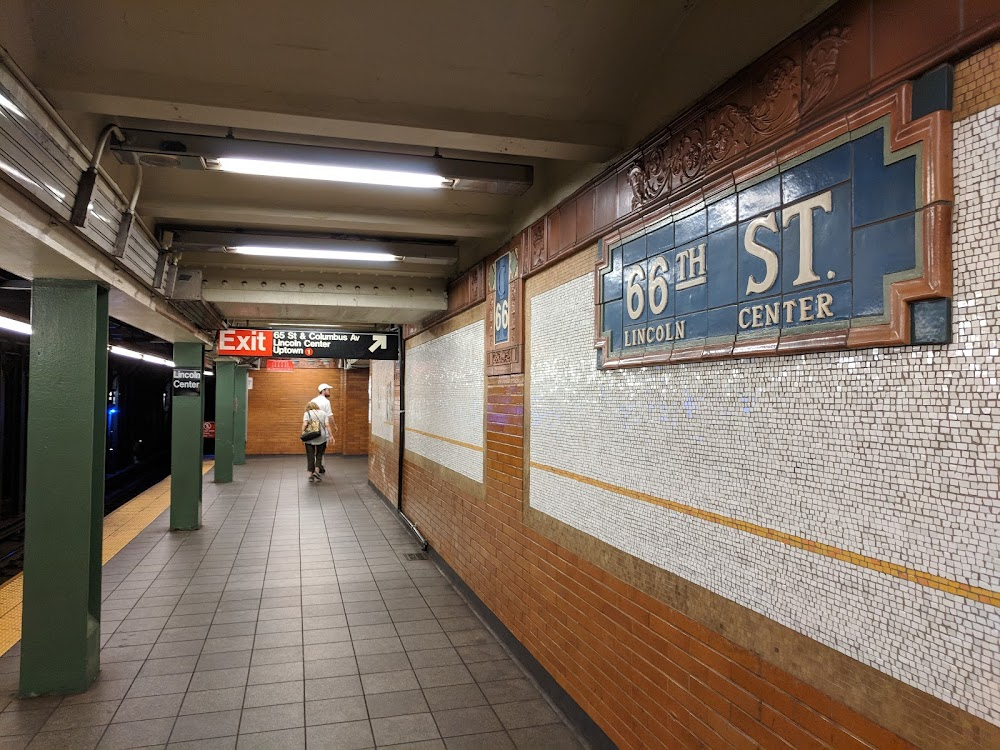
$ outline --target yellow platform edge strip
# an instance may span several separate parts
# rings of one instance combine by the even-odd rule
[[[531,461],[530,467],[629,498],[648,503],[708,522],[771,540],[812,553],[841,561],[950,594],[1000,608],[1000,592],[972,585],[872,557],[755,524],[622,487],[571,472]]]
[[[103,531],[102,564],[106,564],[170,506],[170,479],[169,477],[140,494],[105,517]],[[0,655],[5,653],[20,640],[23,590],[23,574],[19,573],[0,586]],[[203,475],[213,468],[215,461],[204,461],[202,469]]]

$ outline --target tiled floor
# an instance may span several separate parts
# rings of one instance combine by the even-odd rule
[[[535,748],[547,750],[581,747],[573,734],[431,562],[405,560],[405,554],[420,551],[410,535],[366,485],[367,465],[364,459],[330,459],[324,483],[307,484],[303,458],[250,458],[229,485],[214,485],[207,476],[203,530],[168,534],[165,513],[105,566],[102,671],[94,687],[82,695],[16,700],[18,647],[1,658],[0,748],[304,748]]]

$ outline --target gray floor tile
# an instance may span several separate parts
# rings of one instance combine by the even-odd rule
[[[350,676],[305,680],[305,697],[307,701],[363,695],[362,684],[359,675]]]
[[[546,701],[542,699],[522,701],[499,704],[494,706],[494,710],[506,730],[558,723],[560,718]]]
[[[170,741],[174,742],[232,736],[237,734],[240,722],[240,710],[235,710],[228,711],[179,716],[170,735]]]
[[[237,687],[241,687],[247,684],[249,669],[245,667],[198,672],[191,676],[189,690],[196,691]]]
[[[426,689],[423,692],[432,712],[450,709],[487,705],[488,701],[482,690],[475,683]]]
[[[582,746],[571,732],[562,724],[546,725],[548,726],[512,730],[508,732],[518,750],[574,750],[582,750]]]
[[[275,682],[293,681],[303,679],[303,662],[260,666],[250,668],[247,684],[251,685],[264,684]]]
[[[167,745],[168,750],[235,750],[237,743],[237,737],[235,736],[180,742],[172,742]]]
[[[167,628],[161,631],[158,639],[158,643],[176,642],[192,640],[201,640],[205,639],[209,631],[209,626],[192,626],[186,627]]]
[[[466,666],[460,665],[445,666],[422,668],[414,670],[422,688],[430,688],[469,683],[475,681]]]
[[[483,682],[477,683],[490,703],[495,704],[536,699],[540,698],[538,691],[527,679],[521,678],[517,679]]]
[[[496,640],[489,631],[481,628],[475,628],[477,629],[465,630],[449,633],[448,637],[453,646],[470,646],[495,644]]]
[[[120,723],[177,716],[184,698],[184,693],[172,694],[133,698],[128,698],[123,701],[114,716],[113,723]]]
[[[138,674],[143,677],[150,676],[189,673],[193,672],[198,661],[198,656],[187,656],[146,660]]]
[[[187,693],[180,711],[181,716],[200,713],[209,713],[232,710],[242,709],[245,691],[243,686],[234,687],[215,689]]]
[[[306,630],[301,633],[302,641],[305,645],[350,641],[350,631],[346,626],[339,628],[326,628]]]
[[[285,491],[283,476],[294,464],[291,458],[248,462],[231,485],[207,484],[204,530],[169,538],[163,518],[111,561],[105,570],[103,673],[89,692],[60,701],[9,702],[1,692],[17,683],[17,652],[0,660],[0,711],[0,750],[25,746],[43,723],[32,747],[93,748],[100,738],[101,747],[166,746],[202,750],[303,747],[368,748],[379,745],[404,750],[511,747],[575,747],[576,740],[432,562],[402,560],[416,545],[380,503],[362,503],[339,474],[308,494]],[[357,479],[363,485],[364,465],[358,462]],[[295,488],[301,466],[295,460]]]
[[[41,727],[42,731],[64,730],[110,723],[121,702],[117,700],[62,706],[54,710]],[[0,716],[0,724],[9,717],[14,717],[43,712],[24,712],[10,713]]]
[[[493,733],[446,738],[445,743],[447,750],[516,750],[515,746],[509,735],[504,732],[495,732]],[[538,748],[535,750],[544,750],[544,748]]]
[[[243,710],[240,726],[241,734],[264,732],[305,726],[304,709],[303,702],[296,703],[249,708]]]
[[[375,719],[371,721],[372,728],[375,740],[377,746],[386,746],[439,738],[440,734],[434,719],[430,713],[422,713]]]
[[[306,722],[307,726],[368,719],[369,714],[364,697],[359,696],[345,697],[305,702]]]
[[[468,664],[468,669],[478,682],[482,682],[520,678],[525,675],[518,665],[510,659],[497,660]]]
[[[222,669],[238,668],[250,666],[252,650],[228,652],[201,655],[198,659],[195,671],[212,671]]]
[[[361,674],[406,670],[411,669],[411,664],[405,653],[390,653],[388,654],[364,655],[357,658],[358,669]]]
[[[314,661],[306,661],[304,666],[305,672],[306,679],[342,676],[359,673],[357,660],[353,656],[336,659],[322,659]]]
[[[243,635],[241,636],[234,636],[214,638],[210,638],[205,641],[201,653],[202,655],[238,651],[252,650],[255,640],[254,635]]]
[[[455,665],[463,663],[458,651],[453,648],[444,648],[422,651],[410,651],[407,653],[410,663],[414,669],[430,667]]]
[[[137,747],[165,745],[169,737],[174,723],[174,718],[162,718],[135,722],[115,724],[110,725],[104,734],[98,746],[99,750],[124,750]]]
[[[277,705],[288,703],[301,703],[304,699],[304,681],[294,681],[250,686],[246,689],[243,707],[248,708]]]
[[[338,642],[311,644],[304,646],[301,652],[306,660],[330,659],[354,656],[354,649],[351,641],[341,641]]]
[[[70,705],[120,699],[125,697],[133,683],[131,679],[105,680],[98,679],[85,693],[65,696],[60,705]]]
[[[429,707],[422,691],[418,690],[371,694],[365,696],[369,717],[373,719],[402,715],[429,712]]]
[[[303,642],[303,634],[299,631],[289,631],[278,633],[263,633],[257,634],[252,644],[253,649],[268,649],[292,646],[301,646]]]
[[[441,736],[445,737],[501,731],[504,727],[490,706],[479,706],[435,711],[433,715],[439,729]]]
[[[204,640],[183,640],[171,642],[162,642],[154,645],[149,655],[149,658],[169,658],[183,656],[199,655],[204,644]]]
[[[274,750],[278,748],[282,750],[298,750],[306,748],[305,729],[300,727],[267,732],[248,734],[241,734],[238,739],[237,750]]]
[[[42,727],[53,713],[53,709],[44,709],[42,710],[7,712],[0,714],[0,737],[7,737],[35,733]],[[58,729],[67,728],[73,728],[75,724],[68,727],[53,727]]]
[[[306,732],[307,744],[309,748],[322,748],[332,750],[364,750],[375,747],[370,722],[366,720],[307,727]]]
[[[370,639],[353,642],[354,651],[357,656],[387,653],[396,653],[404,651],[401,640],[397,637]]]
[[[69,730],[46,732],[42,732],[36,735],[27,746],[31,750],[92,750],[96,748],[105,731],[106,727],[102,726],[78,728]]]
[[[418,621],[399,621],[395,622],[396,629],[400,636],[409,635],[414,635],[444,632],[437,620],[420,620]]]
[[[361,679],[366,694],[374,693],[393,692],[416,689],[420,687],[414,670],[403,670],[362,675]]]

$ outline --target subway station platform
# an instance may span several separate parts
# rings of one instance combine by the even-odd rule
[[[86,694],[17,700],[18,645],[0,658],[0,748],[295,748],[505,748],[558,750],[582,745],[538,689],[430,560],[406,558],[419,550],[418,544],[367,485],[367,463],[362,459],[330,458],[324,482],[308,484],[302,457],[251,458],[236,468],[233,483],[216,485],[206,474],[202,530],[169,533],[166,511],[120,549],[104,566],[101,674]]]

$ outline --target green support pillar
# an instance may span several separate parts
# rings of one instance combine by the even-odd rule
[[[236,363],[232,360],[217,359],[215,368],[216,392],[216,414],[215,463],[214,474],[216,483],[227,483],[233,480],[234,451],[235,395]]]
[[[95,282],[37,279],[32,284],[30,367],[28,402],[26,512],[20,683],[21,696],[84,692],[99,673],[105,449],[107,397],[108,292]]]
[[[235,393],[235,414],[233,443],[234,449],[234,463],[238,465],[245,464],[246,456],[248,380],[248,368],[241,366],[236,368],[234,389]]]
[[[202,508],[202,473],[204,402],[203,346],[199,343],[175,343],[173,353],[174,366],[183,371],[174,373],[174,381],[190,384],[193,380],[178,379],[179,375],[195,375],[189,371],[197,370],[198,388],[174,388],[172,404],[170,529],[175,530],[192,530],[201,528]]]

